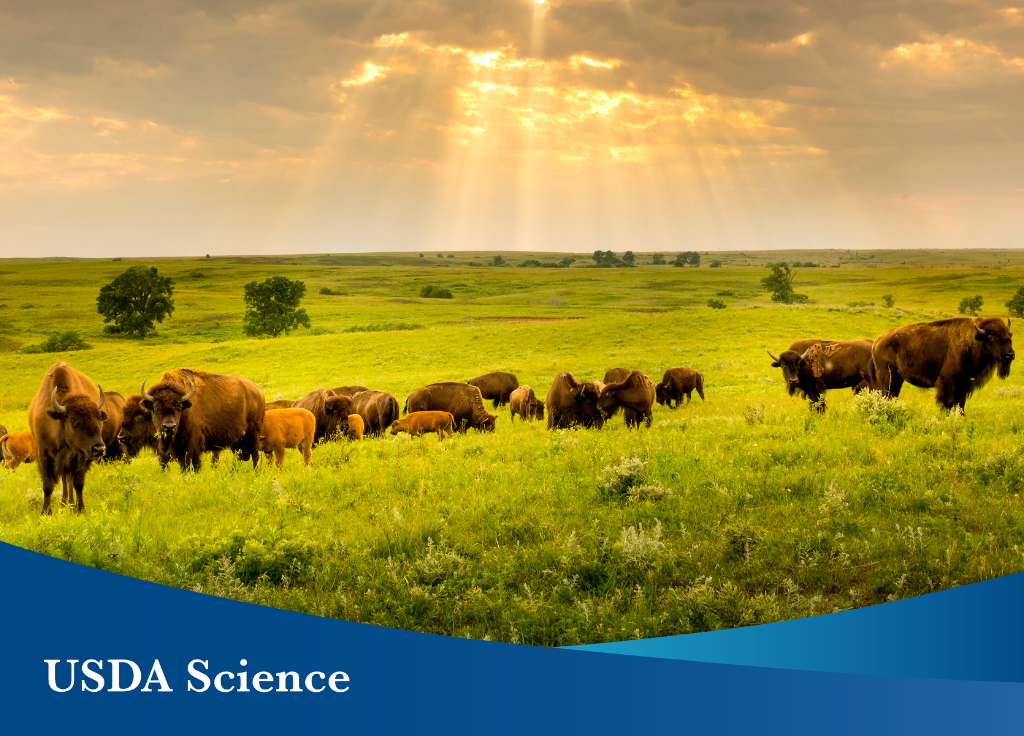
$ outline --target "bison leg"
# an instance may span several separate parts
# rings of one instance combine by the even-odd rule
[[[304,464],[307,466],[311,463],[311,450],[312,444],[311,439],[306,438],[303,442],[300,448],[303,456]]]
[[[41,514],[48,515],[52,513],[51,505],[51,498],[54,488],[56,479],[54,475],[52,459],[40,456],[39,465],[40,473],[42,478],[44,499]]]
[[[283,445],[279,445],[274,448],[275,462],[276,465],[279,469],[283,467],[284,458],[285,454],[285,449]]]
[[[73,486],[76,498],[76,511],[80,513],[84,512],[84,484],[86,471],[87,467],[76,471],[73,477]]]
[[[62,505],[67,506],[71,504],[72,498],[72,492],[71,485],[69,481],[69,476],[65,474],[61,476],[62,486]]]
[[[645,427],[650,428],[653,421],[653,413],[648,411],[645,415]]]

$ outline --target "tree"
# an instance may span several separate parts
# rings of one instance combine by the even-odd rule
[[[762,288],[772,293],[772,301],[789,304],[796,302],[802,303],[808,301],[808,296],[795,293],[792,286],[796,276],[788,264],[784,264],[772,266],[772,273],[761,280]]]
[[[493,266],[502,266],[506,265],[503,257],[499,255],[495,255],[492,260]]]
[[[676,259],[673,263],[673,265],[679,267],[691,265],[695,267],[699,267],[701,260],[700,254],[696,252],[686,252],[678,255]]]
[[[269,335],[277,338],[282,332],[286,334],[299,326],[310,327],[310,320],[305,310],[299,308],[299,304],[306,291],[305,284],[301,281],[293,281],[281,276],[275,276],[262,282],[252,281],[244,286],[244,299],[246,307],[242,328],[247,336]]]
[[[719,260],[715,260],[711,261],[709,265],[710,268],[719,268],[723,266],[723,261]]]
[[[882,300],[886,308],[892,308],[895,304],[895,298],[893,294],[887,294],[882,296]]]
[[[1011,316],[1020,318],[1024,318],[1024,285],[1018,289],[1014,297],[1005,304]]]
[[[437,258],[444,258],[444,255],[440,253],[438,253],[437,256]]]
[[[576,259],[573,257],[566,257],[561,260],[559,265],[562,267],[568,267],[575,263]]]
[[[976,316],[981,309],[983,304],[983,297],[980,295],[976,295],[972,297],[966,297],[959,303],[959,311],[962,315],[968,312],[973,316]]]
[[[596,250],[592,257],[597,267],[611,267],[622,264],[622,261],[610,250],[606,251]]]
[[[635,254],[631,251],[626,251],[622,257],[622,261],[626,264],[630,266],[634,265],[635,261]]]
[[[104,323],[115,322],[104,328],[104,332],[111,334],[123,334],[143,338],[154,331],[154,322],[161,322],[174,311],[172,296],[173,292],[173,280],[169,277],[161,277],[155,267],[136,265],[125,271],[112,282],[101,288],[97,301],[98,311],[104,318]]]
[[[419,253],[419,257],[422,258],[424,258],[424,254],[423,253]]]
[[[652,256],[652,265],[666,265],[666,260],[664,254],[657,253]]]

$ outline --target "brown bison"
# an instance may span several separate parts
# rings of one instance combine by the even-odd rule
[[[827,389],[844,388],[853,388],[862,383],[869,387],[873,384],[874,372],[871,357],[871,342],[866,340],[852,340],[848,341],[824,342],[810,346],[801,354],[790,349],[778,356],[768,353],[773,360],[772,367],[781,367],[789,395],[801,391],[818,411],[825,411],[824,395]]]
[[[962,411],[969,396],[988,381],[995,371],[1001,379],[1008,377],[1014,356],[1009,318],[1004,325],[1000,317],[978,318],[956,318],[899,327],[885,332],[874,341],[872,352],[875,374],[875,386],[889,396],[898,397],[904,381],[919,388],[936,388],[936,401],[946,409],[956,406]]]
[[[107,416],[103,429],[103,439],[106,446],[106,451],[102,460],[118,460],[125,457],[125,449],[118,438],[122,426],[123,408],[127,400],[119,393],[111,391],[104,393],[105,401],[103,409]]]
[[[466,383],[479,389],[484,400],[492,400],[493,406],[496,409],[509,403],[512,392],[520,385],[516,376],[508,372],[492,372],[468,380]]]
[[[364,433],[369,436],[381,436],[400,415],[397,399],[388,392],[376,390],[366,390],[358,393],[351,397],[351,404],[347,415],[358,414],[364,424]],[[335,402],[339,402],[345,397],[335,397]]]
[[[334,439],[339,431],[339,424],[346,414],[337,415],[326,408],[326,401],[335,395],[330,389],[318,388],[295,401],[292,408],[300,408],[311,412],[315,418],[316,424],[315,443]]]
[[[629,376],[633,369],[623,368],[617,368],[609,369],[605,374],[602,383],[605,384],[620,382]]]
[[[545,403],[548,416],[547,426],[549,430],[577,426],[601,428],[608,415],[597,406],[603,385],[595,381],[579,382],[569,372],[563,371],[556,375],[547,394]]]
[[[357,441],[362,439],[365,429],[365,423],[359,414],[349,414],[346,419],[344,433],[349,440]]]
[[[687,405],[691,400],[692,391],[696,391],[702,400],[705,399],[703,389],[704,377],[699,371],[684,367],[669,368],[664,374],[662,381],[655,386],[656,399],[659,405],[666,405],[671,409],[678,408],[685,394]],[[675,407],[671,404],[675,401]]]
[[[186,368],[164,371],[160,382],[147,389],[143,380],[141,393],[143,407],[151,412],[153,425],[158,436],[158,454],[173,457],[183,470],[190,468],[199,471],[202,452],[211,451],[216,455],[222,449],[241,450],[241,460],[251,460],[255,468],[259,460],[258,446],[265,412],[265,398],[257,385],[243,377],[229,376]]]
[[[47,371],[39,388],[29,407],[29,418],[32,436],[36,444],[36,458],[43,485],[43,514],[50,513],[50,502],[53,489],[58,479],[62,482],[64,504],[72,503],[72,487],[76,498],[76,509],[81,513],[84,509],[84,478],[93,461],[102,457],[107,449],[103,441],[103,425],[106,415],[103,410],[105,399],[102,387],[98,389],[88,377],[61,360]]]
[[[0,438],[1,438],[7,434],[8,434],[8,430],[7,429],[4,425],[0,424]]]
[[[314,441],[315,427],[315,418],[311,412],[300,408],[287,408],[267,411],[264,416],[263,430],[259,437],[259,450],[265,453],[268,462],[273,454],[278,468],[283,467],[285,448],[297,448],[301,451],[305,465],[309,465],[311,458],[311,449]]]
[[[5,468],[13,471],[23,462],[31,462],[35,459],[36,447],[30,431],[25,430],[11,433],[0,436],[0,456],[3,460]]]
[[[157,453],[158,443],[158,438],[152,419],[152,413],[142,405],[143,397],[139,395],[131,395],[125,401],[122,411],[122,418],[120,430],[117,437],[127,457],[132,458],[136,457],[143,447],[148,447]],[[165,467],[170,457],[166,455],[161,458],[161,467]]]
[[[370,390],[368,387],[356,385],[346,385],[337,387],[330,390],[333,395],[342,396],[354,396],[355,394]]]
[[[510,403],[511,419],[518,415],[524,420],[528,421],[533,419],[544,420],[544,405],[536,396],[533,390],[530,386],[520,386],[510,395]]]
[[[268,411],[293,408],[295,404],[295,400],[280,399],[265,403],[266,411]]]
[[[606,381],[601,390],[597,405],[599,409],[610,417],[615,409],[622,407],[624,414],[626,427],[639,427],[642,421],[649,427],[653,419],[652,406],[655,400],[655,389],[649,378],[640,371],[632,370],[621,380],[610,383]]]
[[[409,414],[405,417],[392,423],[390,433],[395,436],[400,432],[406,432],[415,437],[427,432],[436,432],[438,436],[438,441],[442,442],[446,433],[450,436],[454,436],[456,426],[454,416],[446,411],[417,411]]]
[[[458,431],[463,432],[472,427],[480,431],[494,431],[496,424],[496,416],[486,411],[480,390],[474,386],[457,382],[439,382],[417,389],[407,399],[404,410],[408,413],[423,411],[447,411],[453,415]]]

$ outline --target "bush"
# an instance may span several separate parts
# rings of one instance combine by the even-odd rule
[[[895,428],[903,428],[910,418],[910,410],[898,399],[886,397],[882,391],[869,390],[858,393],[854,398],[853,405],[854,411],[860,415],[872,425],[889,425]]]
[[[173,279],[159,276],[157,269],[139,265],[129,268],[108,285],[102,287],[97,298],[97,311],[104,316],[104,323],[114,322],[113,326],[104,330],[108,334],[127,334],[142,338],[154,331],[154,322],[161,322],[174,311],[172,296],[173,292]]]
[[[20,352],[31,354],[63,352],[90,349],[92,346],[84,341],[76,330],[52,333],[48,339],[37,345],[29,345],[22,348]]]
[[[332,289],[328,287],[322,287],[319,292],[321,295],[344,296],[348,294],[345,291]]]
[[[709,265],[710,268],[719,268],[723,266],[724,262],[716,259],[716,260],[711,261]]]
[[[351,326],[341,331],[344,333],[370,332],[404,331],[422,329],[422,325],[403,323],[374,323],[372,324]]]
[[[426,286],[421,289],[420,294],[420,298],[452,299],[454,294],[448,289],[435,286]]]
[[[664,254],[654,254],[652,257],[652,265],[666,265],[666,260]]]
[[[673,496],[672,492],[656,481],[647,483],[647,462],[640,461],[638,457],[634,456],[621,459],[619,464],[605,467],[599,480],[603,496],[614,498],[625,498],[629,500],[661,500]]]
[[[535,259],[528,259],[519,264],[519,267],[541,267],[542,265],[540,261]]]
[[[711,298],[706,301],[709,308],[716,309],[722,309],[726,308],[726,304],[723,300],[715,298]]]
[[[1004,304],[1012,317],[1024,318],[1024,286],[1021,286],[1012,298]]]
[[[965,314],[969,312],[971,316],[976,316],[981,309],[983,304],[983,297],[980,295],[976,295],[971,297],[966,297],[962,299],[959,305],[959,311],[961,314]]]
[[[493,256],[492,262],[493,266],[497,266],[498,267],[507,265],[503,257],[499,255]]]
[[[895,299],[893,294],[887,294],[882,296],[883,305],[887,308],[892,308],[895,304]]]

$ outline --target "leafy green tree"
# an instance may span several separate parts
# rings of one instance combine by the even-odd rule
[[[628,265],[632,266],[635,262],[635,254],[631,251],[626,251],[622,257],[622,261]]]
[[[689,266],[699,267],[701,260],[700,254],[696,252],[685,252],[678,255],[673,265],[678,267]]]
[[[657,253],[652,256],[652,265],[666,265],[666,260],[664,254]]]
[[[790,304],[808,302],[808,296],[795,293],[792,285],[796,275],[788,264],[784,264],[772,266],[772,273],[761,280],[762,288],[772,293],[772,301]]]
[[[243,321],[243,330],[247,336],[258,336],[267,335],[277,338],[282,332],[286,334],[300,326],[310,327],[310,320],[305,310],[298,307],[306,291],[305,284],[301,281],[293,281],[281,276],[275,276],[262,282],[252,281],[244,286],[244,298],[246,309]]]
[[[437,256],[437,258],[444,258],[444,255],[440,253],[438,253]]]
[[[500,255],[495,255],[492,260],[493,266],[502,266],[506,265],[504,258]]]
[[[969,312],[971,316],[976,316],[981,309],[983,304],[983,297],[980,295],[976,295],[971,297],[966,297],[959,303],[959,313],[964,314]]]
[[[568,267],[575,263],[576,259],[573,257],[566,257],[561,260],[559,265],[562,267]]]
[[[1014,296],[1005,305],[1012,317],[1024,318],[1024,286],[1021,286]]]
[[[143,338],[154,331],[154,322],[161,322],[174,311],[172,296],[173,292],[173,279],[160,276],[156,268],[137,265],[129,268],[109,284],[101,288],[97,301],[98,311],[104,318],[105,323],[114,322],[103,329],[107,334],[123,334]]]
[[[622,264],[622,260],[617,257],[614,252],[610,250],[606,251],[596,250],[592,257],[597,267],[611,267]]]

